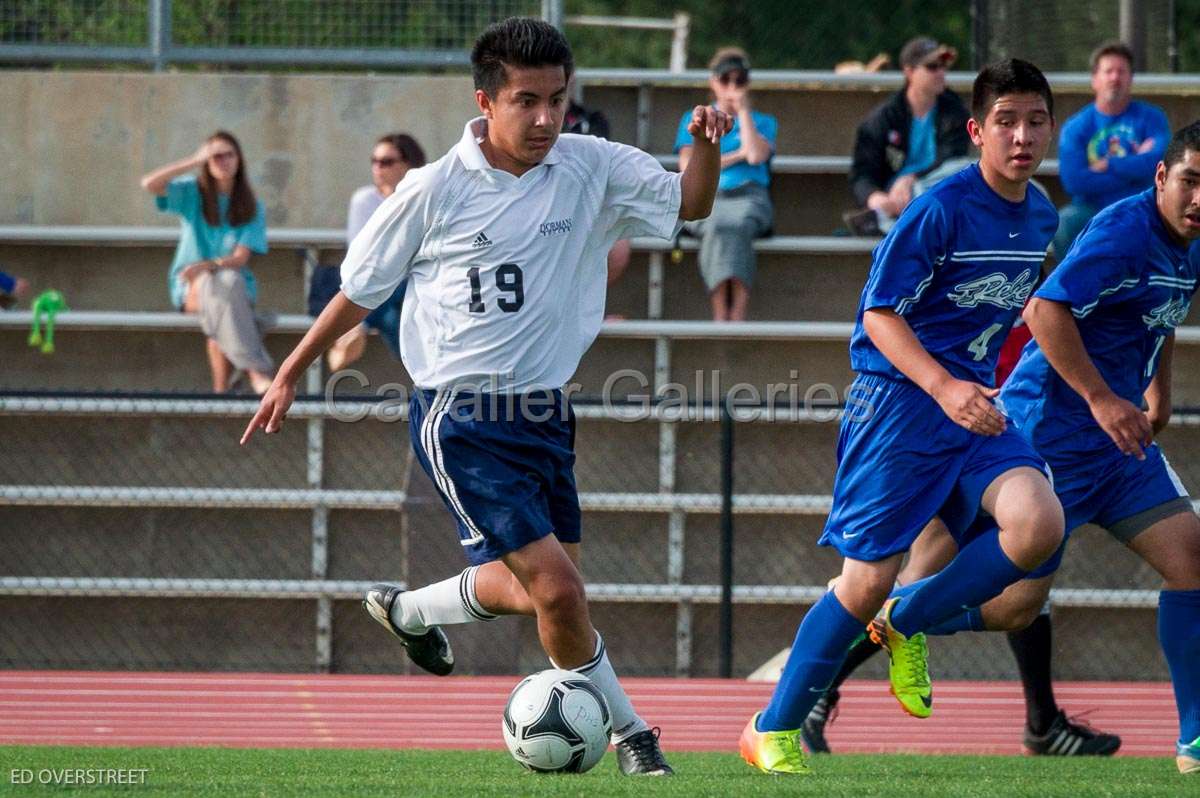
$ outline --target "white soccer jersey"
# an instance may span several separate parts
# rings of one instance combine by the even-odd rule
[[[478,144],[486,134],[486,119],[478,118],[468,123],[459,144],[439,160],[409,173],[351,243],[342,268],[342,290],[353,303],[373,309],[387,299],[402,280],[409,280],[400,323],[401,358],[418,388],[455,386],[518,391],[565,385],[599,331],[605,309],[607,253],[616,239],[644,235],[672,238],[679,230],[681,175],[665,171],[653,157],[633,147],[582,135],[562,134],[541,164],[518,177],[490,166]]]

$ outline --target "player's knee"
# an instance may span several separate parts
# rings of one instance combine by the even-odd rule
[[[852,578],[842,577],[835,588],[836,595],[845,608],[857,617],[870,617],[881,607],[894,588],[895,582],[890,573],[868,571],[855,573]]]
[[[561,575],[550,575],[534,582],[530,591],[530,598],[539,614],[570,616],[586,609],[586,593],[582,579],[576,574],[563,574]]]
[[[1056,501],[1029,507],[1009,524],[1003,530],[1027,558],[1043,561],[1055,553],[1063,541],[1064,533],[1064,520],[1061,507]]]
[[[1041,604],[1032,604],[1028,605],[1006,606],[988,614],[987,625],[989,630],[1010,632],[1025,629],[1037,618],[1041,610]]]

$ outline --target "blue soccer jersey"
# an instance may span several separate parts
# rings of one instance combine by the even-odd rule
[[[1138,406],[1155,373],[1166,339],[1188,314],[1200,271],[1200,243],[1185,247],[1172,241],[1157,211],[1153,188],[1106,208],[1089,223],[1066,258],[1036,292],[1034,296],[1070,305],[1087,353],[1111,391]],[[1048,444],[1071,436],[1071,447],[1079,449],[1085,440],[1106,440],[1083,399],[1056,373],[1035,341],[1030,343],[1000,396],[1004,409],[1018,428],[1040,451]]]
[[[900,380],[906,379],[875,346],[863,329],[863,312],[876,308],[890,308],[907,320],[923,347],[956,378],[992,386],[999,349],[1037,282],[1047,248],[1057,228],[1058,216],[1049,198],[1031,186],[1022,202],[1015,203],[1002,198],[987,185],[977,164],[972,164],[914,200],[873,254],[870,274],[862,295],[850,348],[852,368],[861,373],[873,373]]]

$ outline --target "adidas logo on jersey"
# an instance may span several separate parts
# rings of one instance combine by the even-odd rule
[[[480,232],[473,241],[472,248],[475,249],[479,249],[492,246],[492,241],[482,232]]]

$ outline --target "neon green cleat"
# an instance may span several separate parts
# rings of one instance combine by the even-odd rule
[[[932,689],[928,669],[928,651],[925,633],[917,633],[907,638],[891,625],[891,614],[899,598],[892,598],[887,601],[880,613],[868,626],[871,639],[889,652],[889,676],[892,692],[905,712],[917,718],[928,718],[932,713]]]
[[[756,723],[761,713],[755,713],[743,730],[740,740],[740,752],[743,759],[752,766],[766,773],[777,775],[810,775],[812,772],[808,765],[801,744],[799,729],[782,731],[761,732],[756,729]]]
[[[1190,744],[1177,743],[1177,752],[1176,763],[1180,773],[1200,777],[1200,738],[1198,738]]]

